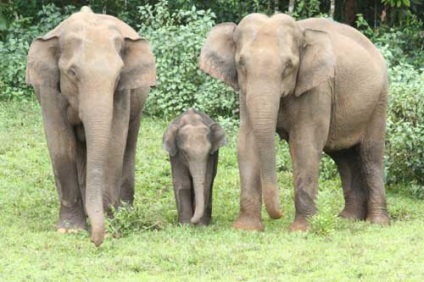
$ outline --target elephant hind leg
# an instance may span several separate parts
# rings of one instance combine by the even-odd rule
[[[376,109],[363,140],[358,146],[361,170],[363,174],[365,184],[368,189],[367,214],[367,220],[373,223],[385,225],[389,224],[390,220],[387,211],[383,172],[384,170],[383,160],[384,148],[385,126],[386,117],[385,113],[386,107],[385,108],[386,101],[384,95],[382,100]]]
[[[367,213],[367,189],[362,171],[360,165],[360,159],[357,146],[352,148],[335,152],[329,153],[330,157],[334,160],[337,166],[341,179],[343,189],[343,193],[345,201],[345,206],[339,216],[344,218],[356,220],[365,220]]]
[[[130,125],[128,130],[128,134],[124,157],[122,175],[122,182],[120,190],[120,200],[129,204],[132,205],[134,199],[135,187],[135,163],[137,140],[139,131],[140,123],[140,114],[135,119],[130,122]]]

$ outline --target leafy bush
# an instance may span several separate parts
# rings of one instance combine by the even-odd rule
[[[337,214],[334,213],[334,194],[333,196],[334,191],[330,189],[321,189],[317,195],[316,204],[318,212],[313,216],[309,219],[310,227],[310,231],[316,235],[325,236],[331,235],[335,231],[336,227],[337,219]]]
[[[189,107],[194,107],[213,116],[234,117],[237,112],[237,98],[233,90],[216,80],[203,73],[198,67],[198,62],[201,48],[207,33],[214,24],[214,14],[210,11],[198,10],[193,6],[191,10],[170,11],[167,1],[161,1],[154,6],[147,5],[139,7],[140,21],[140,34],[148,38],[152,46],[156,59],[158,82],[158,86],[150,92],[146,110],[148,114],[159,116],[174,116],[182,112]]]
[[[404,23],[402,26],[395,27],[391,27],[387,25],[382,25],[377,29],[373,29],[363,17],[360,13],[357,22],[358,29],[364,33],[368,37],[382,50],[390,67],[393,67],[403,62],[406,62],[418,68],[422,67],[424,64],[424,23],[415,16],[411,15],[409,21]]]
[[[149,230],[160,230],[164,228],[167,223],[166,219],[159,217],[159,212],[153,210],[149,210],[146,214],[146,210],[139,205],[136,205],[133,207],[125,203],[117,209],[112,209],[112,216],[106,220],[106,231],[116,238],[124,237],[132,233],[144,231]]]
[[[71,6],[67,7],[64,12],[60,9],[53,5],[46,5],[38,14],[40,20],[37,25],[31,25],[32,18],[19,18],[12,23],[8,28],[6,38],[0,42],[0,56],[2,59],[0,62],[0,99],[17,99],[24,100],[29,98],[32,92],[31,88],[25,84],[25,75],[27,54],[31,43],[33,39],[47,32],[52,29],[76,9]]]
[[[424,185],[424,81],[424,72],[416,70],[409,64],[401,64],[390,69],[390,79],[391,77],[389,112],[387,122],[386,151],[386,178],[388,183],[408,181],[414,181]]]

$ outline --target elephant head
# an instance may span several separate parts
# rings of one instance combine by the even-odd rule
[[[97,246],[102,243],[104,236],[104,217],[103,196],[106,184],[105,165],[109,154],[108,147],[109,142],[121,142],[124,147],[126,141],[111,141],[112,137],[111,133],[114,114],[118,109],[113,107],[124,107],[129,104],[130,90],[142,87],[149,87],[155,85],[156,81],[155,60],[148,42],[140,37],[132,28],[112,16],[95,14],[87,7],[83,7],[80,12],[74,14],[44,36],[36,38],[32,43],[29,51],[26,78],[26,82],[34,86],[42,96],[62,95],[69,105],[68,111],[74,112],[73,123],[81,122],[84,126],[87,149],[87,154],[85,208],[92,226],[92,240]],[[126,113],[129,117],[129,108]]]
[[[207,178],[212,179],[214,177],[206,174],[213,171],[208,168],[209,160],[212,155],[216,154],[219,148],[226,144],[225,134],[223,128],[218,124],[211,121],[209,117],[204,116],[190,108],[182,116],[169,126],[164,135],[163,140],[163,147],[169,153],[171,157],[178,158],[188,169],[190,173],[193,185],[195,197],[195,210],[190,222],[194,224],[198,223],[205,213],[205,205],[208,200],[210,189]]]
[[[292,17],[282,14],[276,14],[270,17],[260,14],[252,14],[247,16],[237,25],[233,23],[225,23],[216,25],[209,33],[200,55],[200,68],[210,75],[223,81],[240,92],[245,102],[246,113],[242,113],[241,119],[245,118],[249,120],[258,146],[262,191],[266,208],[271,218],[277,218],[282,215],[279,209],[274,137],[276,129],[278,112],[285,96],[293,95],[299,99],[302,94],[324,82],[330,77],[334,77],[335,57],[331,47],[329,35],[321,31],[301,28]]]

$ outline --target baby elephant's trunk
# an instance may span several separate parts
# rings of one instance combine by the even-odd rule
[[[205,164],[201,163],[197,163],[190,166],[190,170],[192,175],[195,197],[195,209],[193,217],[191,219],[191,223],[196,224],[201,220],[204,215],[205,211],[205,193],[206,188],[205,184],[206,174],[206,161]]]

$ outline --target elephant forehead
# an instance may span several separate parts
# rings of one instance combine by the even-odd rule
[[[258,47],[268,49],[275,47],[276,49],[284,47],[292,48],[293,47],[298,47],[300,38],[301,32],[291,17],[282,14],[281,16],[274,16],[270,18],[263,19],[262,17],[260,21],[251,21],[238,28],[236,38],[238,44],[238,48],[241,49],[245,45],[258,45]]]
[[[184,126],[180,128],[179,133],[180,135],[185,137],[188,139],[200,139],[207,138],[207,134],[209,133],[209,128],[205,125],[200,123],[193,125],[189,124]]]

